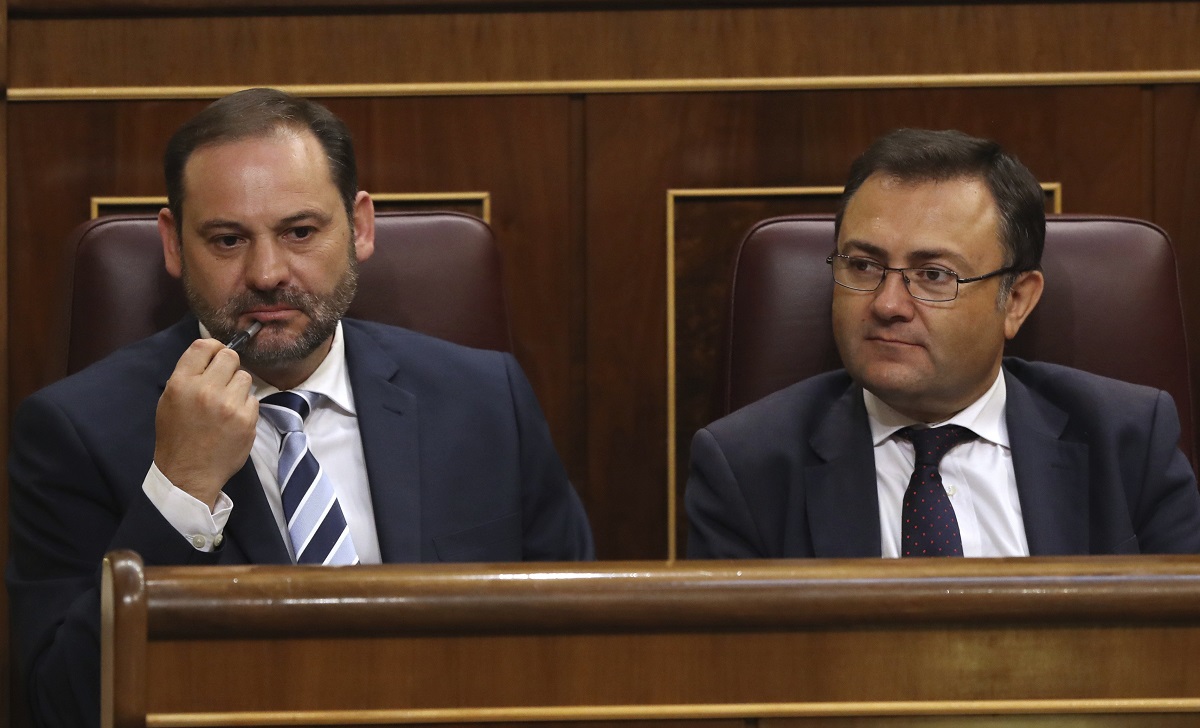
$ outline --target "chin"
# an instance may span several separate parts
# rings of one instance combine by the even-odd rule
[[[909,400],[920,397],[922,392],[930,390],[930,374],[910,365],[904,365],[892,363],[877,363],[868,366],[857,372],[851,371],[851,376],[864,387],[885,401],[896,400],[896,401]]]

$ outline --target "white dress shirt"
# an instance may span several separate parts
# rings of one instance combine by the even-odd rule
[[[361,563],[382,563],[356,410],[346,363],[342,327],[339,323],[335,332],[330,352],[310,377],[295,388],[323,394],[303,424],[312,453],[331,478]],[[224,528],[234,505],[223,491],[220,495],[212,513],[207,505],[174,486],[153,463],[143,484],[143,490],[172,526],[201,551],[210,551],[220,545]],[[293,560],[295,556],[287,530],[276,472],[281,438],[277,430],[260,415],[256,428],[256,437],[250,456],[281,535]],[[280,390],[255,377],[251,393],[259,400]],[[209,333],[201,327],[201,334],[207,338]]]
[[[953,424],[969,428],[978,438],[951,449],[944,457],[939,467],[943,482],[958,521],[964,557],[1028,556],[1029,552],[1017,490],[1005,415],[1006,389],[1002,370],[988,391],[976,401],[946,421],[928,425],[932,427]],[[882,556],[895,558],[900,556],[903,498],[915,466],[915,455],[912,443],[895,435],[903,427],[919,423],[899,413],[870,392],[863,390],[873,440],[878,493]]]

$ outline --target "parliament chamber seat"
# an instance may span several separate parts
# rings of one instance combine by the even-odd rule
[[[502,285],[499,253],[489,226],[476,217],[450,212],[383,212],[376,215],[376,244],[373,256],[361,264],[358,293],[347,316],[400,326],[473,347],[509,351],[511,344]],[[100,217],[78,226],[66,241],[74,256],[68,347],[68,372],[72,373],[126,345],[168,327],[182,317],[188,308],[180,283],[165,271],[155,215],[115,215]]]
[[[1165,390],[1175,399],[1182,426],[1181,447],[1194,463],[1195,453],[1187,346],[1175,255],[1169,237],[1158,227],[1145,221],[1107,216],[1049,215],[1043,264],[1046,283],[1041,301],[1007,349],[1006,354],[1032,360],[1052,362]],[[780,216],[757,223],[745,236],[737,254],[732,292],[723,389],[726,413],[803,379],[841,366],[830,323],[833,280],[825,259],[834,249],[833,215]]]

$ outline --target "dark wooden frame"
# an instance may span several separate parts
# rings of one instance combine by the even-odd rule
[[[1189,668],[1200,645],[1200,557],[1145,557],[979,560],[868,560],[781,562],[631,562],[591,565],[382,566],[333,569],[291,567],[150,567],[129,551],[105,559],[103,614],[105,726],[402,724],[436,722],[783,719],[800,721],[852,716],[966,723],[1000,715],[1070,715],[1081,724],[1153,725],[1200,712],[1200,669]]]

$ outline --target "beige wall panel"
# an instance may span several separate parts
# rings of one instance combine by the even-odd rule
[[[71,19],[17,19],[11,24],[10,77],[13,88],[208,85],[410,83],[601,79],[650,79],[1039,72],[1200,70],[1200,45],[1193,41],[1200,19],[1200,2],[1154,3],[1045,3],[974,5],[775,7],[593,12],[370,14],[327,16]]]

